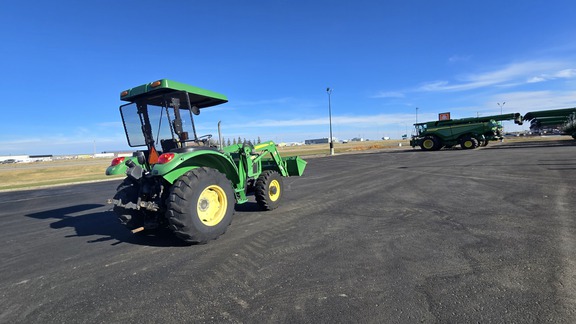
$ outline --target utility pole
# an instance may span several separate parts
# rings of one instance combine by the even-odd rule
[[[503,113],[503,106],[504,106],[506,102],[501,103],[503,104],[497,103],[501,110],[501,116]],[[501,120],[500,123],[501,127],[503,127],[502,124],[503,124]],[[500,141],[503,142],[503,136]],[[503,131],[503,128],[502,129]]]
[[[326,90],[328,95],[329,103],[329,124],[330,134],[329,143],[330,151],[330,155],[334,155],[333,137],[332,132],[331,110],[331,95],[333,88],[332,90],[329,86]]]

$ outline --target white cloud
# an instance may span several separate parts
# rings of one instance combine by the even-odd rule
[[[428,82],[423,85],[419,88],[419,90],[426,91],[437,91],[446,90],[448,86],[448,82],[446,81],[434,81],[432,82]]]
[[[572,78],[576,77],[576,69],[563,69],[565,70],[558,71],[554,76],[557,78]]]
[[[548,81],[558,79],[568,79],[576,77],[576,69],[564,69],[562,70],[550,73],[540,74],[542,75],[532,77],[527,80],[528,83],[534,83]]]
[[[470,60],[471,58],[471,56],[469,55],[464,55],[466,56],[460,55],[455,55],[451,57],[447,60],[451,63],[462,62],[466,62]]]
[[[248,101],[241,101],[243,100],[234,101],[234,105],[239,106],[253,106],[270,105],[285,104],[293,100],[291,99],[293,98],[286,97],[285,98],[269,99],[258,100]]]
[[[404,93],[396,91],[384,92],[386,91],[381,91],[376,94],[377,95],[372,96],[372,98],[403,98],[405,97]]]
[[[519,91],[517,92],[512,92],[499,94],[493,101],[498,102],[505,98],[506,105],[505,107],[507,112],[519,112],[523,114],[532,111],[536,111],[554,109],[576,107],[576,91]],[[497,107],[493,105],[495,109]]]
[[[526,62],[511,64],[500,69],[483,73],[465,75],[458,78],[458,82],[451,82],[443,80],[430,82],[424,84],[417,89],[420,91],[462,91],[475,89],[492,86],[515,85],[525,83],[529,83],[542,82],[559,78],[571,78],[576,77],[576,69],[566,69],[566,63],[549,61],[528,61]]]
[[[546,79],[542,77],[532,77],[527,80],[527,83],[535,83],[542,82],[546,81]]]
[[[332,116],[332,124],[342,126],[356,126],[354,127],[381,125],[389,125],[409,123],[413,123],[415,116],[414,114],[378,114],[376,115],[346,116]],[[243,124],[228,125],[228,129],[253,128],[263,128],[272,127],[276,128],[299,127],[329,125],[329,118],[325,117],[320,118],[304,119],[278,120],[258,120]],[[430,118],[431,116],[421,114],[419,118]]]
[[[116,128],[120,127],[121,129],[123,128],[123,124],[122,121],[114,121],[110,122],[101,122],[96,124],[96,126],[100,127],[109,128]]]

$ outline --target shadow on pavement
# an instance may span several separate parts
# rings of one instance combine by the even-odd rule
[[[25,215],[29,217],[43,220],[52,219],[56,220],[49,225],[51,229],[74,228],[76,235],[66,235],[67,238],[74,237],[81,237],[102,236],[99,238],[86,241],[88,243],[97,243],[110,241],[112,245],[117,245],[121,243],[127,243],[141,245],[162,247],[189,246],[175,237],[171,231],[167,229],[160,229],[152,231],[145,231],[135,234],[132,233],[118,221],[115,213],[110,210],[100,210],[107,205],[97,204],[83,204],[56,209]],[[92,211],[96,209],[101,209],[97,211]]]
[[[248,201],[248,202],[241,204],[237,204],[235,205],[235,209],[236,213],[249,212],[264,212],[258,205],[256,202]]]
[[[568,146],[576,146],[576,141],[572,140],[550,140],[546,141],[534,141],[516,142],[512,142],[508,143],[505,141],[496,145],[488,145],[485,149],[508,149],[531,148],[555,147]]]

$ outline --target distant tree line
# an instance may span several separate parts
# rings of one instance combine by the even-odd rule
[[[238,144],[249,145],[254,145],[261,144],[261,139],[258,135],[257,140],[248,140],[245,138],[237,137],[239,138],[231,138],[233,139],[227,138],[223,138],[223,143],[226,147],[227,146]],[[218,141],[213,138],[212,140],[216,142],[217,145]]]

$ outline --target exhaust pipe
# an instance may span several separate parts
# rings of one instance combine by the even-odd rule
[[[219,121],[218,124],[218,128],[219,144],[219,150],[222,150],[223,146],[223,142],[221,130],[221,121]]]

